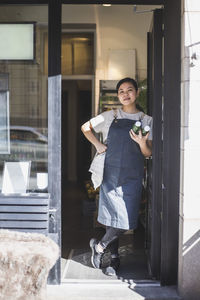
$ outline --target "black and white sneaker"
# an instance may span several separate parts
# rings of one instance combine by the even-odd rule
[[[98,269],[101,268],[101,262],[104,252],[100,253],[101,252],[97,252],[96,247],[97,243],[98,244],[97,240],[93,238],[93,239],[90,240],[90,247],[92,251],[91,262],[93,266],[93,267]]]
[[[119,268],[120,264],[120,260],[119,257],[115,257],[117,258],[111,258],[111,262],[109,266],[105,268],[105,274],[109,276],[114,276],[118,274],[116,273]]]

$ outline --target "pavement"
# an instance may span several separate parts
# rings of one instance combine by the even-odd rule
[[[159,283],[153,282],[145,282],[147,283],[139,282],[121,282],[118,280],[114,280],[109,282],[104,280],[98,282],[94,280],[92,281],[68,281],[64,282],[60,285],[47,285],[47,300],[182,300],[182,298],[178,296],[177,292],[176,287],[172,286],[166,287],[161,287]]]

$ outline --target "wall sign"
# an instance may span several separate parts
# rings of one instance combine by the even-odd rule
[[[35,52],[35,23],[0,23],[0,60],[34,60]]]

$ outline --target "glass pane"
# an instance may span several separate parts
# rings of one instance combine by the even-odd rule
[[[48,192],[47,182],[48,166],[48,118],[47,109],[48,71],[46,62],[48,59],[48,7],[44,5],[2,5],[0,8],[0,23],[7,22],[7,26],[1,28],[3,36],[7,36],[9,29],[8,23],[13,24],[13,23],[24,24],[33,23],[35,29],[33,35],[29,35],[30,43],[29,51],[34,53],[34,59],[25,61],[23,56],[15,57],[10,61],[10,57],[6,57],[6,52],[2,53],[4,59],[1,59],[1,47],[0,50],[0,79],[6,73],[8,83],[2,90],[0,87],[0,98],[3,98],[3,93],[8,92],[9,104],[9,132],[10,152],[4,153],[0,152],[0,189],[2,190],[3,169],[6,162],[14,162],[31,161],[30,177],[28,191],[33,192]],[[22,55],[24,46],[18,39],[16,34],[15,44],[17,51],[21,50]],[[1,38],[1,30],[0,32],[0,40]]]

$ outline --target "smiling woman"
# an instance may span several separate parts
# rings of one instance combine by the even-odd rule
[[[100,189],[98,215],[98,222],[106,226],[106,233],[100,241],[93,239],[89,240],[92,253],[91,261],[94,268],[101,268],[103,255],[108,245],[111,250],[111,261],[105,272],[108,275],[115,275],[120,263],[118,249],[118,240],[120,236],[128,230],[137,228],[142,188],[142,182],[144,171],[144,157],[150,156],[152,151],[152,118],[137,109],[136,104],[136,100],[138,93],[138,87],[136,81],[131,78],[124,78],[118,82],[116,87],[118,98],[122,106],[122,108],[105,112],[82,125],[82,130],[85,136],[95,147],[98,153],[102,153],[106,152],[104,166],[103,180]],[[133,126],[139,119],[142,124],[142,128],[149,124],[151,129],[146,135],[142,135],[141,130],[137,136],[132,129]],[[93,133],[92,130],[98,133],[103,133],[103,143],[98,140]]]

